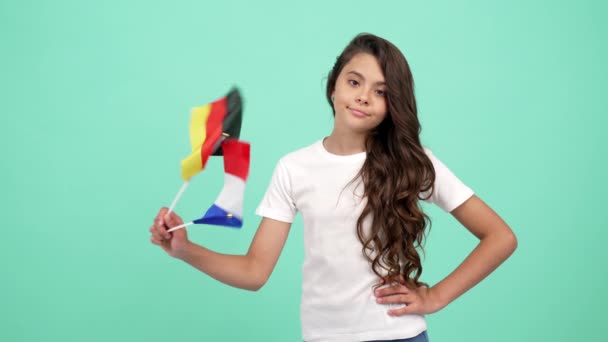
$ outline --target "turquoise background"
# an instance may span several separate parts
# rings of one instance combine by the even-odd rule
[[[371,32],[393,41],[407,57],[413,71],[425,144],[509,223],[519,239],[519,249],[495,273],[440,312],[428,316],[430,341],[608,341],[605,326],[607,265],[606,154],[606,105],[608,5],[601,1],[381,1],[298,2],[276,1],[170,1],[4,1],[0,2],[1,190],[3,225],[0,294],[0,341],[301,341],[299,314],[303,227],[299,216],[271,279],[258,293],[225,286],[168,255],[149,242],[148,228],[160,206],[168,206],[180,187],[179,163],[188,153],[188,122],[191,108],[217,99],[236,83],[242,90],[245,104],[242,138],[252,143],[252,166],[245,198],[245,227],[241,230],[200,225],[189,229],[191,240],[223,253],[245,254],[260,220],[254,214],[279,157],[329,134],[333,120],[324,96],[325,77],[337,55],[357,32]],[[452,271],[474,247],[477,241],[448,214],[429,206],[433,224],[427,245],[423,279],[433,285]],[[207,170],[195,178],[175,210],[186,219],[197,218],[214,200],[223,184],[221,159],[212,159]]]

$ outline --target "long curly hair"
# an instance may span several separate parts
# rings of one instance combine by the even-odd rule
[[[424,254],[423,241],[427,224],[430,230],[430,218],[423,212],[419,202],[423,193],[431,196],[435,179],[435,171],[421,144],[419,137],[421,130],[414,93],[414,82],[408,63],[398,48],[388,41],[375,35],[363,33],[356,36],[338,57],[328,76],[326,94],[328,102],[333,109],[331,95],[334,91],[337,79],[344,66],[358,53],[372,54],[379,62],[385,78],[386,88],[387,114],[384,120],[367,135],[366,144],[367,157],[361,169],[354,180],[360,178],[364,186],[364,197],[368,200],[357,222],[357,235],[362,244],[362,252],[370,263],[374,273],[383,279],[386,275],[390,281],[397,281],[400,274],[410,288],[429,285],[419,281],[422,271],[421,259],[418,249]],[[371,230],[365,232],[363,222],[368,215],[372,216]],[[381,269],[387,271],[383,277]]]

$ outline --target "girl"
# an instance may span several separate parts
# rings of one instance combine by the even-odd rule
[[[437,312],[478,283],[513,253],[517,244],[515,236],[506,223],[427,149],[422,146],[419,137],[420,130],[412,77],[407,61],[397,47],[382,38],[362,33],[353,39],[338,58],[328,77],[326,95],[335,117],[333,133],[309,146],[288,154],[279,160],[268,188],[256,212],[263,217],[246,256],[220,254],[188,241],[186,229],[167,233],[166,229],[183,223],[179,216],[162,207],[150,228],[152,243],[160,246],[171,256],[182,260],[223,283],[252,291],[260,289],[270,276],[284,245],[292,222],[297,212],[303,215],[305,252],[301,306],[301,322],[304,341],[371,341],[376,340],[427,341],[425,314]],[[429,218],[421,209],[419,199],[433,203],[452,215],[481,241],[465,260],[443,280],[431,287],[420,281],[422,269],[419,251]]]

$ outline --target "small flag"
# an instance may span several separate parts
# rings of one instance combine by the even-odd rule
[[[221,146],[222,141],[228,138],[239,138],[241,128],[242,116],[242,100],[239,92],[237,88],[233,88],[226,96],[206,105],[198,107],[194,107],[191,112],[190,129],[190,136],[191,154],[182,160],[181,165],[181,175],[184,181],[188,180],[196,174],[204,169],[210,155],[220,156],[223,152]]]
[[[234,139],[227,139],[222,144],[224,159],[224,169],[225,175],[223,188],[213,205],[208,210],[203,217],[192,221],[196,224],[205,224],[220,225],[232,227],[242,227],[243,221],[243,203],[245,184],[248,177],[250,160],[250,144],[245,142]]]
[[[224,156],[224,168],[225,174],[224,187],[214,203],[201,218],[170,228],[168,232],[183,228],[193,224],[203,224],[220,225],[232,227],[242,227],[243,221],[243,202],[245,186],[249,171],[250,155],[250,144],[239,140],[242,118],[242,100],[238,88],[233,88],[226,96],[206,105],[192,108],[190,126],[190,143],[192,153],[181,161],[181,176],[185,180],[167,212],[171,212],[187,187],[192,177],[204,169],[210,156]]]

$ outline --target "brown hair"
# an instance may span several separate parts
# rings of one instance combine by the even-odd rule
[[[357,235],[363,246],[362,251],[370,263],[374,273],[381,277],[380,269],[387,270],[389,280],[395,280],[401,274],[410,288],[427,285],[419,281],[423,269],[417,247],[424,251],[422,244],[427,224],[430,228],[430,219],[422,210],[419,203],[420,195],[428,191],[428,196],[432,195],[435,178],[435,172],[431,161],[426,154],[419,139],[421,127],[418,119],[413,79],[408,63],[399,49],[387,40],[371,34],[360,34],[353,39],[338,57],[328,76],[326,92],[327,99],[333,109],[331,98],[338,76],[345,65],[358,53],[367,53],[373,55],[379,63],[385,77],[386,87],[387,114],[385,119],[368,134],[366,141],[367,157],[356,178],[360,177],[364,185],[364,196],[368,200],[357,222]],[[372,224],[369,232],[364,232],[363,223],[367,215],[372,215]]]

